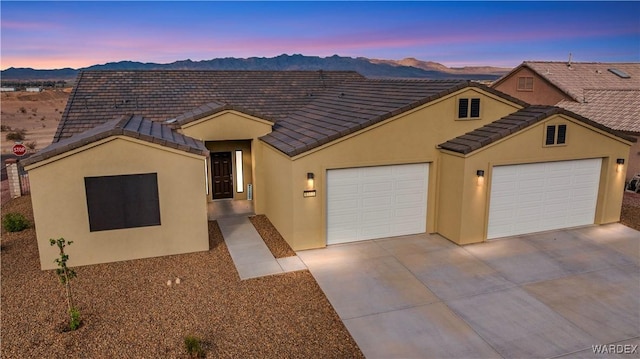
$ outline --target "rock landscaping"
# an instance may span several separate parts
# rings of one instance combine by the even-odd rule
[[[1,358],[49,358],[66,357],[101,358],[124,357],[147,358],[188,358],[184,339],[196,338],[204,356],[211,358],[363,358],[361,352],[310,273],[304,271],[240,281],[217,224],[209,222],[210,250],[205,252],[79,267],[73,283],[74,302],[81,314],[81,326],[75,331],[62,331],[67,319],[65,293],[54,271],[41,271],[33,226],[21,232],[9,233],[2,230],[1,302]],[[30,199],[27,195],[11,201],[2,207],[2,213],[21,212],[33,224]],[[83,254],[68,249],[71,267],[74,258]]]

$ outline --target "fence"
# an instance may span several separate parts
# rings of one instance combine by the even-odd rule
[[[23,195],[30,194],[30,184],[28,175],[18,160],[14,159],[6,159],[5,162],[9,187],[10,198],[15,198],[19,197]]]

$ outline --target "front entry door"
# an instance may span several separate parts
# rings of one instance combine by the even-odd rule
[[[212,172],[213,194],[213,199],[233,198],[232,161],[231,152],[215,152],[211,154]]]

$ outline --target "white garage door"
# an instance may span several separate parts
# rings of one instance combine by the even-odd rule
[[[393,236],[421,233],[426,232],[426,216],[428,164],[410,164],[408,165],[397,165],[330,170],[327,173],[327,244],[334,244]]]
[[[488,232],[488,239],[584,225],[594,223],[601,167],[601,159],[579,160],[503,166],[493,167],[491,187]]]

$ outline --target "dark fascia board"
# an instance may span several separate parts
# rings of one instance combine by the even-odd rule
[[[133,115],[125,115],[109,121],[83,133],[70,137],[54,143],[32,156],[22,161],[23,165],[27,166],[53,157],[75,149],[80,148],[109,137],[124,136],[175,149],[204,156],[208,156],[208,151],[201,142],[181,134],[176,134],[184,138],[184,143],[156,137],[126,128],[126,125],[133,119]],[[187,145],[187,141],[191,143]]]

